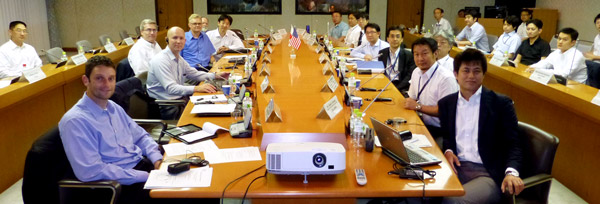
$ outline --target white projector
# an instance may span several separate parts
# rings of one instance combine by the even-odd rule
[[[299,143],[272,143],[267,146],[266,151],[266,166],[269,173],[291,175],[295,174],[304,175],[308,175],[319,174],[323,175],[332,174],[339,174],[344,172],[346,164],[346,153],[344,148],[340,143],[317,142],[303,142]]]

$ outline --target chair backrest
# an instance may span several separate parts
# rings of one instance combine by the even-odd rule
[[[130,37],[126,30],[121,30],[119,33],[120,36],[122,40],[126,39],[126,38]]]
[[[243,34],[241,30],[237,29],[229,29],[232,31],[243,41],[245,39]]]
[[[490,51],[493,50],[493,45],[497,42],[498,38],[498,36],[489,34],[487,34],[488,42]]]
[[[122,59],[117,66],[116,71],[116,82],[135,76],[135,74],[129,62],[127,57],[123,59]]]
[[[576,47],[576,49],[583,53],[589,52],[592,48],[593,42],[584,40],[577,40]]]
[[[33,144],[26,157],[23,180],[22,192],[24,203],[59,203],[59,194],[58,181],[67,178],[75,178],[71,167],[66,156],[59,133],[58,127],[54,127],[49,131],[36,140]]]
[[[557,49],[557,37],[555,36],[553,36],[549,44],[550,44],[551,49],[553,50]]]
[[[554,158],[560,140],[555,136],[544,131],[538,128],[523,122],[519,122],[518,126],[520,135],[525,136],[524,152],[522,153],[525,155],[523,163],[524,165],[524,171],[522,171],[523,177],[525,178],[532,175],[543,173],[551,175]]]
[[[58,47],[54,47],[46,51],[46,56],[49,62],[52,63],[57,63],[62,61],[61,58],[64,51],[62,48]]]
[[[102,34],[104,35],[100,35],[99,38],[100,45],[102,46],[106,45],[108,40],[106,39],[110,39],[112,43],[112,39],[109,35],[105,34]]]
[[[135,30],[138,37],[139,36],[141,35],[140,27],[139,26],[135,26]]]
[[[89,41],[85,40],[83,40],[76,42],[76,44],[77,48],[82,47],[84,51],[88,51],[93,49],[93,47]]]
[[[110,99],[122,107],[127,113],[131,117],[137,119],[160,119],[160,111],[158,106],[153,98],[149,97],[144,89],[140,79],[136,77],[130,77],[130,78],[117,82],[113,96],[112,95]]]
[[[587,83],[589,85],[596,88],[600,88],[600,63],[588,60],[585,60],[586,64],[588,76]]]

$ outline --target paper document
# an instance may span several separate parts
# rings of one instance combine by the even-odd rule
[[[223,163],[235,162],[250,161],[262,160],[258,147],[242,147],[240,148],[233,148],[223,149],[208,151],[204,152],[205,159],[209,161],[211,165],[212,164]]]
[[[207,113],[229,113],[233,112],[236,106],[236,104],[201,104],[197,105],[194,105],[194,106],[191,112],[192,114]]]
[[[205,167],[203,168],[193,168],[188,171],[184,172],[174,175],[169,174],[166,170],[152,170],[149,175],[148,179],[145,184],[144,189],[171,188],[178,188],[201,187],[209,187],[211,184],[213,169],[209,167]]]
[[[217,94],[213,95],[206,95],[194,96],[190,96],[190,101],[194,104],[196,104],[208,101],[215,103],[227,102],[227,98],[222,94]]]
[[[246,55],[228,55],[221,58],[228,59],[234,58],[237,59],[241,59],[246,57]]]
[[[188,145],[184,143],[173,143],[165,145],[163,145],[166,155],[170,156],[181,155],[189,154],[214,150],[218,150],[218,148],[214,142],[215,141],[209,140],[205,140],[207,141],[204,141]]]
[[[3,88],[9,86],[11,84],[11,80],[0,80],[0,88]]]
[[[407,145],[411,145],[417,147],[431,147],[432,145],[429,141],[425,135],[419,134],[412,134],[412,138],[409,140],[404,141],[404,144]]]
[[[227,129],[219,126],[215,124],[209,122],[205,122],[202,127],[202,130],[180,136],[179,135],[179,139],[182,139],[186,141],[191,142],[202,139],[206,137],[210,137],[214,135],[219,130],[221,130],[230,131]]]

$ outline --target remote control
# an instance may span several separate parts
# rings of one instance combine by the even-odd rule
[[[367,182],[366,174],[365,173],[364,169],[355,169],[355,174],[357,183],[362,186],[363,184],[364,186]]]

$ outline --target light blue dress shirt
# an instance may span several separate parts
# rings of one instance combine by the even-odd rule
[[[198,38],[194,38],[190,30],[185,33],[186,42],[184,48],[181,52],[181,56],[192,66],[196,68],[198,63],[204,67],[209,66],[211,55],[216,52],[215,48],[214,48],[212,43],[209,38],[205,33],[201,32]]]
[[[133,121],[120,106],[109,100],[107,108],[103,109],[93,101],[84,93],[83,97],[65,114],[59,123],[59,129],[65,152],[76,176],[80,181],[116,180],[125,185],[146,181],[148,177],[148,172],[133,169],[145,156],[154,163],[162,158],[156,143],[147,132]]]
[[[332,27],[329,33],[330,36],[336,39],[338,39],[344,36],[344,37],[346,36],[349,29],[349,25],[346,23],[342,21],[339,24]]]
[[[466,39],[472,43],[475,43],[476,48],[486,52],[490,52],[488,40],[487,35],[485,29],[482,25],[477,22],[475,22],[471,27],[467,26],[455,37],[459,40]]]
[[[381,50],[389,47],[388,43],[379,39],[378,40],[374,45],[372,45],[367,41],[368,42],[364,42],[359,46],[351,51],[350,55],[351,57],[364,58],[365,55],[371,55],[373,61],[377,61],[378,59],[379,51]]]

